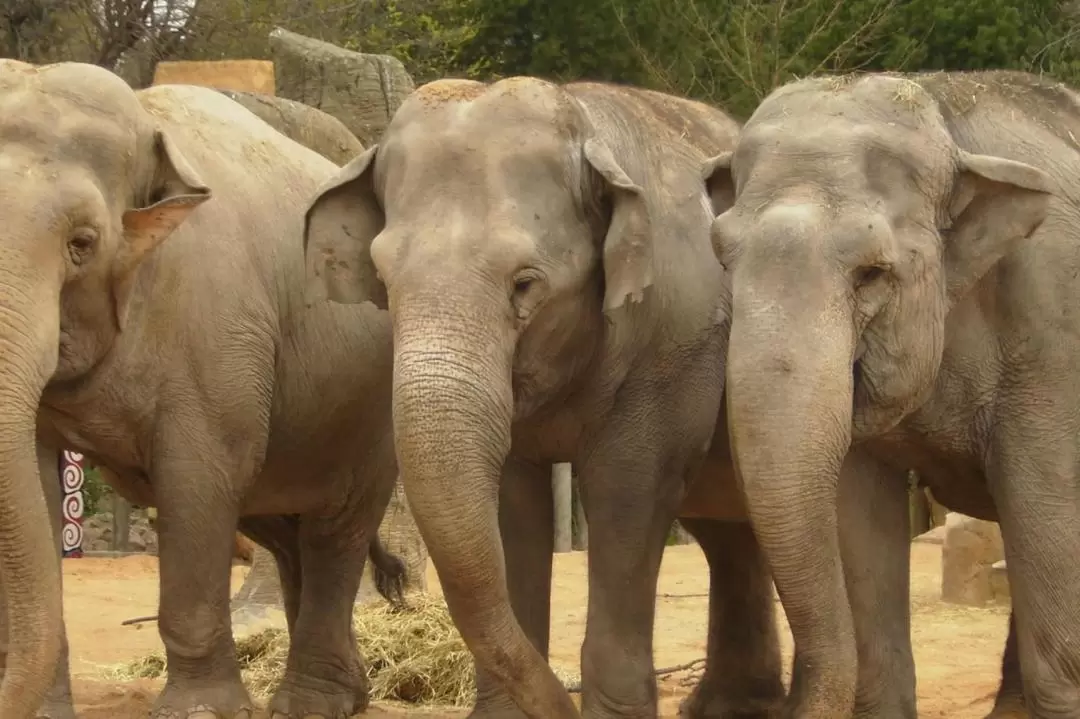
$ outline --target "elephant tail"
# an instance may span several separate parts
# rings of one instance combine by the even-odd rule
[[[402,559],[385,548],[379,538],[376,536],[370,541],[368,555],[373,565],[373,578],[377,591],[397,610],[406,608],[404,592],[408,579],[407,567]]]

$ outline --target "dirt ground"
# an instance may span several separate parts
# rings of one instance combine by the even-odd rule
[[[78,710],[80,719],[144,719],[160,684],[156,681],[119,684],[101,679],[105,668],[162,648],[155,623],[121,627],[122,620],[156,613],[158,588],[156,557],[135,556],[118,559],[65,560],[65,602]],[[924,719],[981,719],[989,710],[999,674],[999,664],[1007,627],[1007,607],[963,608],[939,602],[940,546],[918,542],[913,545],[912,580],[913,604],[913,636],[917,661],[920,716]],[[655,641],[656,667],[676,666],[704,656],[708,576],[703,556],[696,545],[670,547],[665,555],[660,580]],[[557,554],[554,567],[552,663],[576,671],[584,627],[587,591],[584,553]],[[668,676],[661,681],[662,717],[676,717],[679,700],[688,693],[690,677],[685,674]],[[465,712],[387,707],[369,709],[368,717],[432,714],[448,717],[465,716]],[[240,586],[247,568],[238,565],[233,572],[234,589]],[[429,586],[438,591],[436,574],[429,568]],[[785,634],[785,656],[790,661],[791,641]]]

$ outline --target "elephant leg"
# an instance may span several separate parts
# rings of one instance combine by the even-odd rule
[[[892,719],[917,719],[915,672],[910,636],[910,527],[907,473],[881,464],[866,452],[856,448],[848,453],[839,475],[838,500],[841,548],[848,594],[851,605],[857,642],[858,660],[855,717],[888,717]]]
[[[526,635],[544,658],[548,658],[549,646],[551,583],[553,544],[553,504],[550,465],[538,466],[511,458],[504,465],[499,498],[499,518],[510,601],[516,617]],[[477,701],[470,718],[517,719],[526,717],[493,676],[477,667]]]
[[[1008,634],[1002,658],[1001,680],[993,709],[986,719],[1028,719],[1029,715],[1025,707],[1018,649],[1017,644],[1015,614],[1010,612],[1008,628]]]
[[[1080,716],[1080,605],[1075,599],[1080,593],[1080,566],[1075,559],[1080,553],[1080,516],[1076,496],[1077,477],[1075,459],[1079,450],[1070,416],[1055,416],[1053,408],[1040,406],[1039,416],[1027,416],[1023,413],[1001,419],[989,454],[996,461],[988,470],[990,487],[999,515],[1016,626],[1016,641],[1023,678],[1023,696],[1031,715],[1043,719],[1066,719]],[[1032,395],[1026,393],[1014,401],[1006,397],[1004,407],[1023,407]]]
[[[254,459],[235,443],[229,448],[189,426],[163,428],[155,453],[152,480],[158,511],[160,579],[159,630],[166,649],[167,681],[151,712],[152,719],[248,719],[253,715],[253,704],[241,680],[230,621],[230,579],[234,536],[238,523],[238,487],[248,486]]]
[[[355,489],[344,498],[345,506],[323,514],[301,516],[299,526],[299,541],[303,579],[300,590],[299,614],[291,638],[285,674],[267,708],[270,719],[339,719],[367,710],[370,686],[364,661],[359,651],[353,621],[353,611],[362,578],[370,541],[375,538],[395,485],[397,472],[392,443],[387,440],[382,448],[372,452],[368,463],[356,469],[345,485]],[[322,480],[341,484],[336,477]]]
[[[62,553],[62,503],[63,495],[59,470],[60,452],[39,442],[38,447],[39,473],[50,517],[55,548],[58,555]],[[75,719],[71,689],[69,662],[69,649],[65,629],[61,628],[61,654],[53,684],[35,716],[41,719]],[[0,678],[6,666],[8,638],[3,588],[0,583]]]
[[[709,565],[710,579],[708,635],[705,672],[691,696],[680,705],[680,714],[694,719],[768,719],[783,704],[785,693],[782,677],[782,662],[771,580],[765,560],[749,523],[695,518],[681,518],[680,522],[700,545]]]
[[[293,514],[286,516],[258,516],[242,517],[239,523],[240,531],[266,549],[274,556],[279,577],[283,603],[290,637],[294,632],[300,609],[302,573],[301,568],[300,523],[299,518]]]
[[[623,412],[609,418],[592,447],[586,447],[580,469],[582,497],[589,523],[588,572],[589,590],[586,634],[581,653],[582,715],[591,718],[623,717],[656,718],[658,697],[653,656],[653,633],[658,574],[667,536],[676,517],[688,477],[697,471],[709,438],[695,436],[696,425],[676,426],[675,417],[712,415],[700,424],[711,434],[718,405],[698,406],[693,397],[683,397],[673,390],[665,400],[651,395],[646,407],[627,399]],[[685,385],[695,387],[696,377],[686,376]],[[683,404],[678,411],[673,410],[668,402]]]

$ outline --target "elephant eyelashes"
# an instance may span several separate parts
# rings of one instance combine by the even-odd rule
[[[97,239],[97,235],[94,231],[85,229],[75,232],[68,242],[68,247],[69,253],[72,263],[78,266],[84,264],[92,255]]]

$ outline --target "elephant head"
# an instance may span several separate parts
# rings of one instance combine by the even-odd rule
[[[512,421],[532,414],[550,398],[574,392],[576,376],[549,368],[575,366],[583,373],[597,343],[614,334],[652,280],[651,222],[643,188],[633,182],[612,147],[599,139],[582,105],[564,88],[532,78],[511,78],[490,86],[466,81],[438,81],[419,88],[396,113],[380,144],[352,161],[319,193],[306,215],[305,246],[317,292],[339,302],[371,301],[391,311],[395,337],[394,414],[397,451],[409,503],[438,570],[454,619],[479,664],[501,679],[530,716],[564,716],[543,711],[573,711],[564,691],[520,630],[508,602],[497,517],[497,497],[501,469],[510,449]],[[566,699],[557,710],[533,700],[544,693]],[[543,688],[523,684],[542,674],[548,682]]]
[[[0,236],[0,389],[5,411],[0,421],[0,566],[7,594],[11,642],[8,668],[0,695],[0,716],[30,717],[52,679],[58,654],[61,623],[59,569],[38,476],[35,446],[36,413],[47,383],[73,381],[100,362],[125,326],[138,264],[210,195],[166,135],[160,134],[132,91],[120,78],[102,69],[73,62],[39,67],[0,59],[0,214],[4,219]]]
[[[812,667],[831,666],[854,682],[854,642],[839,561],[835,499],[836,474],[852,440],[882,435],[923,404],[933,390],[944,351],[946,313],[1002,258],[1031,236],[1046,217],[1053,183],[1046,173],[1023,162],[963,150],[948,109],[917,79],[881,75],[805,80],[783,87],[765,99],[745,125],[735,151],[710,161],[707,182],[735,193],[735,205],[714,220],[712,239],[717,256],[729,271],[732,290],[732,319],[726,387],[732,445],[753,521],[762,538],[797,641],[840,637],[849,651],[816,656],[808,643],[802,658]],[[852,694],[828,697],[841,713]]]

